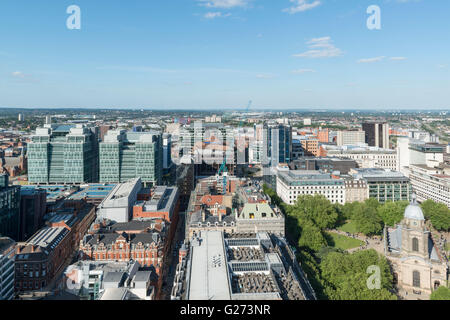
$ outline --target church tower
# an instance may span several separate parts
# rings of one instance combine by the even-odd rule
[[[403,221],[402,222],[402,255],[407,256],[418,256],[427,259],[429,256],[429,230],[426,229],[424,215],[416,200],[416,196],[412,194],[412,200],[410,205],[406,208]]]

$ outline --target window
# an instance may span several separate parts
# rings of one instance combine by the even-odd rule
[[[419,242],[417,238],[413,238],[412,241],[412,250],[416,252],[420,251],[419,250]]]
[[[413,271],[413,286],[416,287],[420,287],[420,272],[418,271]]]

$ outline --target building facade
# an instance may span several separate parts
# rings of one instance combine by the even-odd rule
[[[450,174],[445,173],[445,171],[441,169],[428,167],[424,165],[409,165],[409,179],[410,177],[412,187],[417,196],[417,200],[420,202],[430,199],[436,202],[445,204],[446,206],[450,208]]]
[[[47,125],[43,128],[37,128],[35,135],[31,136],[31,141],[28,145],[28,179],[30,184],[78,184],[98,181],[98,137],[91,129],[79,124],[75,125],[58,125]]]
[[[386,149],[389,149],[389,125],[385,122],[381,123],[377,122],[366,122],[362,124],[362,129],[365,133],[365,141],[369,146],[373,146]]]
[[[429,230],[426,228],[423,212],[417,203],[414,198],[412,203],[406,208],[402,222],[394,228],[386,228],[384,232],[385,249],[385,253],[393,268],[395,279],[399,288],[412,298],[423,299],[427,299],[431,293],[440,286],[446,286],[448,278],[448,267],[445,257],[444,259],[435,245]]]
[[[19,238],[20,222],[20,186],[9,186],[9,180],[7,175],[1,175],[0,178],[0,236],[6,236],[16,240]]]
[[[345,184],[343,179],[333,179],[330,174],[317,171],[307,171],[291,170],[289,171],[279,171],[277,177],[276,192],[284,202],[291,205],[296,203],[298,196],[304,195],[312,195],[319,194],[324,196],[333,203],[345,204]]]
[[[337,134],[337,138],[336,142],[338,146],[349,145],[355,145],[364,144],[365,142],[365,132],[363,131],[338,131]]]
[[[15,248],[16,242],[10,238],[4,237],[0,237],[0,300],[12,300],[14,297],[15,265]]]
[[[131,179],[140,178],[145,185],[155,185],[160,184],[162,180],[163,164],[163,156],[162,135],[157,132],[128,132],[124,130],[110,130],[105,137],[103,142],[100,143],[100,183],[118,183],[127,181]]]
[[[405,176],[402,173],[385,169],[379,169],[374,168],[370,169],[352,169],[350,172],[355,179],[362,179],[366,181],[368,188],[368,198],[374,198],[383,203],[391,201],[408,201],[411,199],[412,189],[410,179]]]

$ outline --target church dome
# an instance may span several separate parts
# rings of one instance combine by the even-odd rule
[[[404,217],[408,219],[421,220],[425,220],[423,212],[421,208],[416,201],[416,199],[415,195],[413,195],[411,204],[407,206],[407,207],[405,210]]]

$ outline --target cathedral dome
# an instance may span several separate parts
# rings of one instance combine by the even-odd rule
[[[423,212],[421,208],[416,201],[416,199],[415,195],[413,195],[411,204],[407,206],[407,207],[405,210],[404,217],[408,219],[421,220],[425,220]]]

